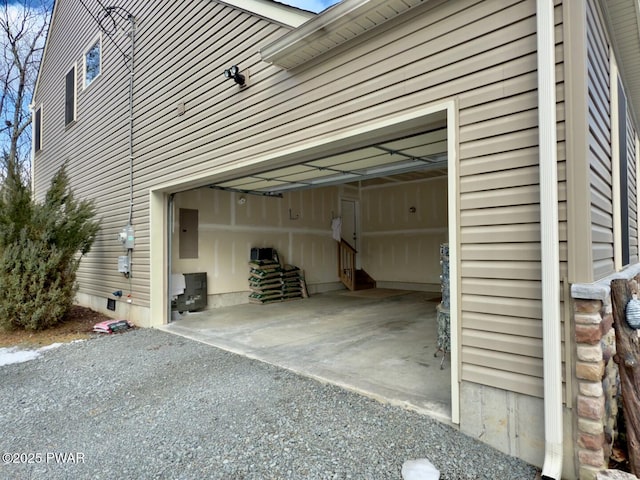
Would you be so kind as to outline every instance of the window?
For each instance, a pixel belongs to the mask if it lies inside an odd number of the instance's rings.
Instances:
[[[65,80],[65,126],[76,120],[76,69],[75,64],[66,75]]]
[[[84,88],[88,87],[101,72],[101,39],[99,36],[84,54]]]
[[[34,135],[33,133],[34,148],[35,152],[40,151],[42,146],[42,105],[34,112]]]

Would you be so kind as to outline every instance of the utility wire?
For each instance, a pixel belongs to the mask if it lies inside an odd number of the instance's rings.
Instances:
[[[86,5],[83,0],[79,0],[81,4],[87,11],[97,24],[100,25],[100,21],[98,19],[91,11]]]
[[[133,16],[125,9],[121,7],[113,6],[106,7],[101,1],[102,0],[97,0],[98,4],[101,6],[105,13],[105,19],[108,15],[110,17],[113,24],[113,30],[114,32],[117,28],[116,22],[113,14],[114,14],[124,21],[129,21]],[[127,14],[125,15],[122,14],[123,10]]]
[[[122,55],[125,61],[125,65],[129,71],[129,211],[128,222],[131,226],[133,222],[133,163],[134,159],[133,150],[133,96],[135,41],[135,17],[125,9],[120,7],[107,7],[99,0],[97,2],[102,10],[102,19],[92,13],[83,0],[79,0],[82,5],[99,27]],[[113,33],[117,32],[117,16],[119,20],[129,22],[130,27],[131,51],[131,55],[126,54],[120,47],[112,35]],[[129,292],[132,292],[132,283],[130,271],[127,275],[129,282]],[[133,249],[129,248],[126,253],[130,263]],[[110,28],[106,28],[104,24],[108,19],[111,25]]]
[[[122,50],[111,33],[116,30],[116,21],[112,13],[115,9],[112,7],[105,7],[100,0],[97,0],[103,11],[103,17],[102,19],[92,13],[83,0],[79,0],[81,4],[87,11],[99,27],[111,41],[112,43],[122,55],[125,61],[125,65],[129,68],[128,64],[130,60],[130,56]],[[113,24],[113,29],[109,30],[102,24],[108,17]],[[122,18],[125,19],[121,14],[117,14]]]

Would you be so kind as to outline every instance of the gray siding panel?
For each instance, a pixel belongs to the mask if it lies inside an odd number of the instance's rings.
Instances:
[[[124,5],[138,17],[135,88],[134,217],[137,239],[130,287],[136,303],[149,306],[149,188],[194,174],[208,175],[225,164],[235,164],[347,130],[388,115],[455,97],[459,108],[462,379],[532,395],[542,395],[539,220],[537,84],[535,0],[430,2],[290,72],[260,62],[258,50],[288,30],[210,0],[153,3],[133,0]],[[83,262],[79,277],[82,292],[105,297],[125,283],[115,267],[123,249],[113,240],[128,215],[127,71],[115,47],[105,42],[103,76],[78,96],[78,122],[64,130],[64,74],[98,31],[87,15],[69,0],[58,0],[58,14],[52,29],[37,100],[45,104],[44,150],[36,159],[36,189],[40,195],[56,167],[67,158],[78,194],[97,200],[104,227],[93,251]],[[566,242],[566,205],[562,60],[562,20],[559,6],[556,10],[561,241]],[[251,71],[250,86],[242,90],[223,78],[222,70],[234,64]],[[599,160],[607,142],[594,142],[594,172],[602,172],[599,188],[607,193],[607,171]],[[71,50],[63,40],[63,31],[78,38]],[[593,209],[606,215],[607,208],[594,201]],[[177,102],[184,102],[186,113],[177,115]],[[594,86],[607,79],[595,71]],[[603,102],[594,100],[594,116]],[[561,260],[566,271],[566,244]],[[606,130],[593,138],[607,138]]]
[[[613,207],[612,200],[613,188],[611,150],[611,126],[609,56],[609,45],[601,12],[596,1],[590,0],[587,6],[587,44],[588,91],[589,159],[592,193],[591,210],[594,260],[593,271],[595,279],[601,278],[615,271],[613,240]]]
[[[103,229],[91,252],[83,261],[78,278],[83,293],[106,297],[116,289],[131,290],[136,304],[149,304],[149,260],[148,191],[139,181],[144,154],[138,146],[145,139],[151,146],[157,143],[172,129],[183,135],[175,112],[176,102],[188,100],[187,93],[194,91],[194,102],[208,95],[212,81],[220,84],[224,81],[220,66],[232,61],[237,49],[229,47],[234,34],[239,33],[243,44],[255,45],[256,41],[269,42],[287,30],[251,16],[210,1],[191,2],[190,8],[168,1],[152,5],[147,2],[130,2],[123,6],[133,12],[138,20],[135,87],[134,200],[133,217],[136,228],[136,244],[132,259],[133,275],[129,282],[117,273],[117,257],[126,253],[115,240],[117,232],[127,223],[129,209],[128,94],[128,71],[120,53],[112,42],[103,35],[103,72],[88,89],[82,90],[82,53],[99,31],[87,12],[72,2],[59,1],[47,48],[47,59],[43,65],[38,95],[45,104],[45,149],[36,159],[36,191],[42,195],[52,174],[63,161],[68,161],[73,185],[78,195],[96,200]],[[78,66],[78,118],[76,123],[64,129],[64,112],[59,107],[64,98],[63,77],[74,61]],[[78,36],[71,45],[64,42],[63,30]],[[118,44],[126,53],[130,50],[124,35]],[[156,171],[157,159],[151,155],[150,172]],[[216,60],[216,55],[224,55],[229,59]],[[250,55],[258,58],[253,47]],[[205,110],[198,116],[207,118]]]
[[[638,196],[637,161],[638,161],[636,149],[636,131],[633,124],[633,118],[631,110],[628,110],[626,118],[627,118],[627,145],[625,146],[627,150],[628,201],[629,207],[629,242],[630,264],[638,263],[639,259],[638,252],[638,211],[637,204]]]

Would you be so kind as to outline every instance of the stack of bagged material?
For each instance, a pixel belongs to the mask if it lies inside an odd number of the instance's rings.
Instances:
[[[282,270],[282,296],[283,300],[298,298],[303,297],[302,288],[300,270],[298,267],[291,265],[285,265]]]
[[[296,266],[287,264],[282,267],[277,252],[274,248],[251,248],[249,286],[251,291],[249,298],[250,303],[268,303],[308,297],[304,275],[302,271]]]
[[[251,292],[249,296],[250,303],[266,303],[282,300],[283,291],[282,268],[278,261],[266,259],[264,260],[253,260],[249,262],[250,269],[249,284]]]

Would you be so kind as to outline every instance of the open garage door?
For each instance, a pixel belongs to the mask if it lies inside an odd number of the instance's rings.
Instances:
[[[178,220],[180,209],[198,210],[198,258],[180,258],[180,224],[170,225],[171,255],[169,278],[182,274],[206,272],[207,310],[175,316],[165,329],[388,401],[400,404],[456,422],[457,370],[447,356],[441,371],[440,359],[433,356],[439,348],[437,307],[441,302],[442,246],[450,240],[450,223],[449,174],[451,162],[447,111],[439,111],[397,137],[393,130],[353,143],[350,148],[328,144],[324,155],[318,148],[302,153],[299,163],[289,157],[285,165],[279,160],[272,163],[277,166],[233,175],[227,172],[222,180],[203,183],[198,187],[173,194],[169,217]],[[303,271],[311,299],[258,305],[248,303],[249,254],[252,248],[274,248],[283,264],[292,265]],[[341,284],[332,221],[342,216],[345,203],[358,206],[359,262],[376,282],[376,290],[350,292]]]
[[[345,152],[290,166],[243,177],[211,186],[220,189],[258,195],[278,196],[285,192],[357,182],[361,185],[384,182],[397,182],[446,175],[447,167],[447,134],[446,125],[435,125],[431,130],[415,135]]]

